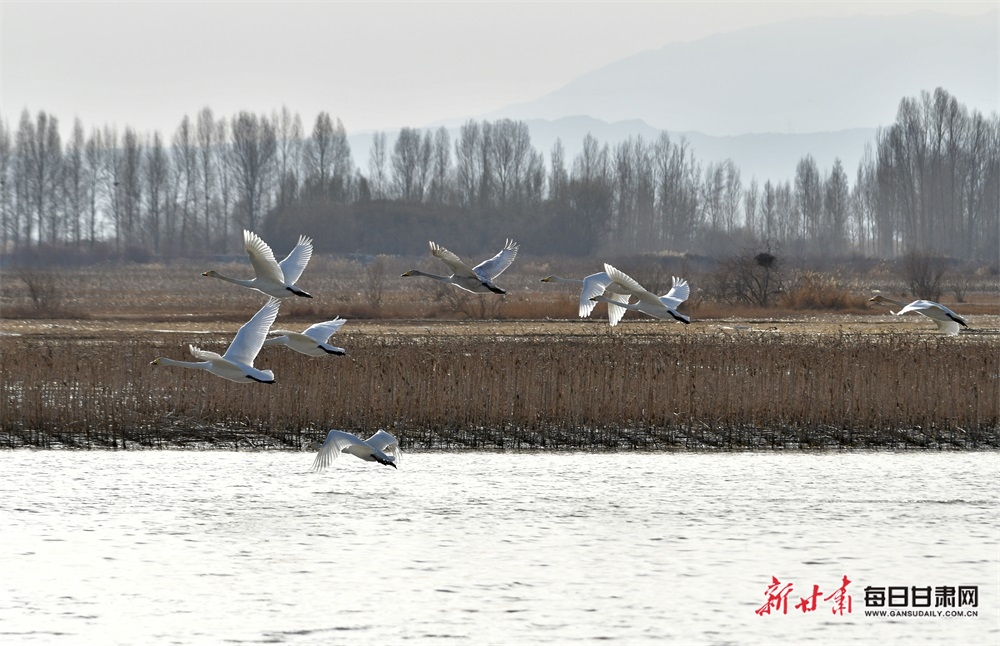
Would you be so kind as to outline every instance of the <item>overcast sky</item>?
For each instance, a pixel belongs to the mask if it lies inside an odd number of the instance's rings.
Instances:
[[[925,10],[957,14],[984,14],[1000,5],[1000,0],[929,2],[700,1],[680,2],[237,2],[73,2],[1,0],[0,5],[0,116],[15,129],[22,110],[44,110],[59,118],[65,133],[78,116],[86,128],[108,124],[171,136],[185,114],[193,118],[203,106],[226,118],[243,109],[268,114],[284,105],[301,116],[308,132],[317,113],[324,111],[341,120],[349,133],[406,126],[420,127],[439,121],[489,113],[506,105],[535,99],[598,67],[638,52],[746,27],[805,16],[887,15]]]

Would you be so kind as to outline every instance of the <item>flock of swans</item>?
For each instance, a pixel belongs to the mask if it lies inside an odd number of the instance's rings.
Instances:
[[[281,299],[292,297],[313,298],[310,294],[296,285],[313,254],[312,239],[302,235],[287,257],[278,263],[271,248],[255,233],[244,229],[244,245],[255,274],[253,279],[236,279],[207,270],[203,275],[255,290],[270,298],[239,331],[223,355],[189,345],[190,352],[198,361],[180,361],[161,356],[150,364],[202,370],[234,382],[275,383],[273,371],[256,369],[253,364],[263,346],[282,345],[307,356],[344,355],[346,350],[329,344],[329,339],[346,323],[342,317],[312,325],[301,332],[271,328],[278,315]],[[578,314],[582,319],[590,316],[598,302],[607,303],[609,325],[613,327],[619,323],[627,310],[637,311],[654,318],[689,324],[691,319],[677,308],[689,298],[690,288],[686,280],[673,276],[671,289],[662,297],[650,292],[637,281],[612,265],[604,263],[604,271],[578,279],[548,276],[540,281],[581,285]],[[455,254],[434,242],[429,242],[431,254],[450,268],[451,275],[436,275],[413,269],[404,273],[401,277],[424,277],[450,284],[469,292],[506,294],[494,281],[513,263],[519,249],[518,244],[508,239],[504,247],[493,257],[471,268]],[[340,430],[331,430],[323,443],[316,443],[311,447],[318,452],[312,468],[320,471],[342,452],[396,468],[401,454],[397,440],[382,429],[366,440]],[[870,301],[899,307],[895,315],[917,312],[933,320],[940,331],[956,336],[968,322],[948,308],[932,301],[919,300],[906,304],[876,294]]]

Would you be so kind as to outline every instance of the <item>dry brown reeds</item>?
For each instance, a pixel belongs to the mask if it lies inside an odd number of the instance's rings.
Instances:
[[[385,426],[407,447],[630,449],[698,448],[729,449],[875,447],[997,448],[1000,429],[1000,357],[993,339],[964,338],[962,343],[938,335],[886,334],[797,335],[784,333],[608,334],[439,335],[429,328],[424,334],[338,334],[337,343],[349,349],[348,357],[310,358],[279,348],[265,348],[256,364],[275,371],[275,385],[232,383],[202,372],[148,365],[156,356],[186,357],[186,343],[166,334],[112,340],[0,337],[0,446],[236,446],[300,446],[332,427],[364,432]],[[219,335],[199,340],[201,347],[222,350],[232,337]]]

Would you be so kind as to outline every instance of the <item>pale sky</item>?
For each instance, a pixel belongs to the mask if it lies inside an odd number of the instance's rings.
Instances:
[[[321,110],[341,119],[349,134],[378,129],[388,130],[486,114],[510,104],[535,99],[598,67],[642,51],[756,25],[805,16],[889,15],[924,10],[955,14],[984,14],[1000,5],[1000,0],[925,2],[710,1],[672,2],[332,2],[143,1],[117,2],[0,0],[0,117],[15,129],[24,107],[34,114],[41,109],[58,118],[65,134],[78,116],[87,130],[107,124],[171,136],[185,114],[193,119],[204,106],[227,118],[241,110],[270,114],[284,105],[302,117],[307,133]]]

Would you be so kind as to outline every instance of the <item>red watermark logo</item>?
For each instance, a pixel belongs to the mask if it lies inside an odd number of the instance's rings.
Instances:
[[[946,586],[868,586],[864,588],[865,616],[880,617],[978,617],[979,586]],[[814,612],[821,607],[828,607],[833,615],[851,614],[853,610],[852,596],[848,592],[848,586],[852,583],[845,574],[839,587],[828,594],[813,583],[810,593],[802,597],[791,607],[804,613]],[[788,614],[790,599],[794,590],[794,584],[790,582],[783,583],[772,574],[772,581],[765,591],[766,603],[755,610],[756,615]]]
[[[812,585],[812,591],[808,596],[799,598],[799,602],[794,605],[794,609],[799,610],[803,613],[814,612],[820,607],[819,600],[830,602],[828,606],[833,614],[838,615],[851,614],[853,606],[852,598],[846,589],[851,582],[845,574],[841,586],[827,595],[822,591],[818,585]],[[772,575],[772,582],[765,592],[768,601],[754,612],[759,616],[780,611],[783,615],[788,613],[788,598],[793,590],[793,583],[784,584]]]

